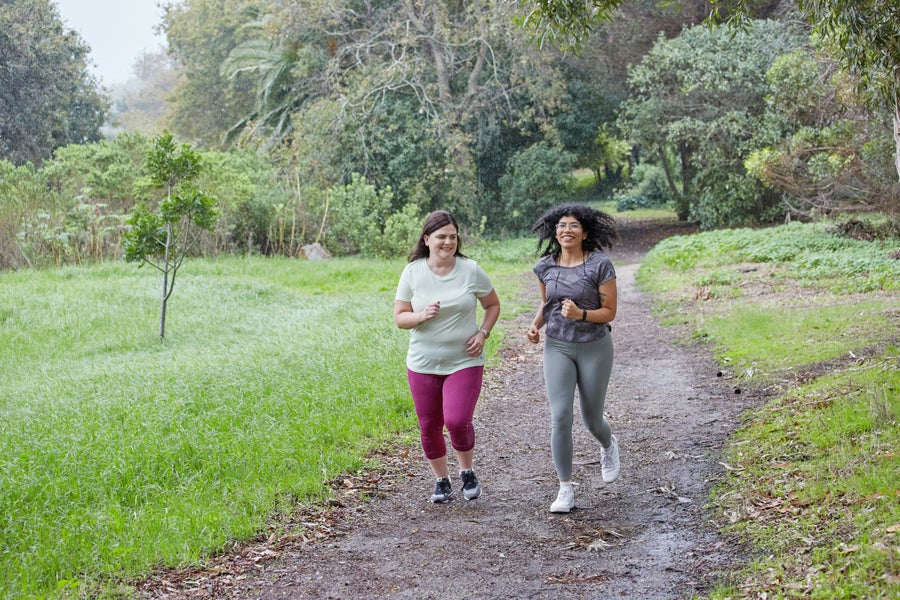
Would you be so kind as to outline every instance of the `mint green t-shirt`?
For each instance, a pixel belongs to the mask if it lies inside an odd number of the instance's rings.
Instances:
[[[473,366],[484,365],[484,356],[471,357],[465,354],[466,341],[478,331],[477,318],[477,299],[488,295],[493,289],[490,279],[482,268],[473,260],[457,256],[453,270],[445,276],[439,276],[433,273],[426,263],[426,259],[419,259],[407,264],[401,275],[396,294],[395,300],[410,302],[414,312],[422,311],[429,304],[440,300],[440,310],[438,316],[412,329],[407,357],[407,368],[418,373],[445,375]]]

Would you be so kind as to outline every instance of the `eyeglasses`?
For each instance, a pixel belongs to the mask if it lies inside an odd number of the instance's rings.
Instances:
[[[567,223],[563,222],[559,222],[556,226],[556,230],[559,231],[569,230],[574,231],[578,231],[582,229],[581,223],[575,222]]]

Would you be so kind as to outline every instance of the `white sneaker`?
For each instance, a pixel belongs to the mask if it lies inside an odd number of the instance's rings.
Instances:
[[[618,476],[620,469],[620,464],[617,439],[613,434],[611,444],[609,448],[603,448],[601,445],[601,468],[603,481],[607,483],[613,482]]]
[[[575,507],[574,488],[571,486],[560,487],[560,488],[557,498],[551,505],[550,512],[555,513],[568,513],[571,509]]]

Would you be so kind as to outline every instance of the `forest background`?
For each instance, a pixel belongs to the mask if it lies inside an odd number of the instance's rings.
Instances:
[[[896,102],[872,102],[878,74],[897,75],[897,6],[875,2],[864,26],[882,36],[852,46],[836,31],[815,20],[815,9],[843,3],[741,2],[731,15],[722,5],[690,0],[671,7],[654,1],[594,3],[611,11],[580,35],[576,52],[541,43],[534,33],[571,31],[571,24],[537,21],[535,14],[558,16],[571,2],[536,2],[544,13],[530,13],[531,3],[374,1],[258,2],[195,0],[165,3],[161,29],[167,38],[168,54],[145,54],[135,65],[136,83],[111,98],[86,71],[84,41],[63,26],[52,1],[15,0],[0,7],[0,57],[15,68],[1,70],[0,105],[0,269],[97,261],[122,257],[128,216],[140,205],[155,207],[165,195],[147,181],[146,157],[155,137],[165,130],[200,151],[205,169],[196,185],[218,201],[218,217],[195,250],[208,256],[224,252],[299,255],[302,247],[318,242],[333,254],[405,255],[425,213],[438,207],[454,211],[472,236],[501,237],[526,233],[536,213],[568,196],[576,168],[595,174],[594,199],[614,198],[620,208],[667,206],[704,228],[773,223],[846,209],[879,209],[894,216],[898,203]],[[862,46],[881,59],[863,73],[842,68],[849,48]],[[739,26],[709,27],[711,5],[719,19],[740,15]],[[897,230],[893,216],[881,234]]]

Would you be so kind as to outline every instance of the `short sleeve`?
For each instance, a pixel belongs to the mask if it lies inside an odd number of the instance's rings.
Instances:
[[[475,288],[474,290],[476,297],[481,298],[489,294],[494,289],[491,280],[483,268],[479,265],[476,266]]]
[[[412,283],[411,285],[410,262],[402,271],[395,296],[395,301],[411,302],[413,296]]]

